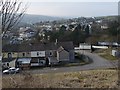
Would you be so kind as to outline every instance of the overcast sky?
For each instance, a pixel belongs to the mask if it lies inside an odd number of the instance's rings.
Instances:
[[[89,3],[88,0],[85,0],[84,2],[81,0],[77,1],[79,0],[64,0],[64,2],[61,0],[60,0],[57,2],[56,2],[53,0],[49,0],[49,3],[48,0],[46,0],[43,2],[40,0],[39,1],[35,0],[34,1],[33,3],[33,0],[30,0],[29,3],[29,8],[28,8],[26,13],[31,14],[43,15],[54,16],[65,17],[63,16],[68,17],[78,17],[82,16],[86,17],[91,16],[102,16],[113,15],[117,15],[118,13],[118,0],[111,0],[113,1],[109,0],[110,1],[106,0],[102,1],[104,2],[100,2],[100,0],[97,0],[95,3],[95,0],[89,0]]]

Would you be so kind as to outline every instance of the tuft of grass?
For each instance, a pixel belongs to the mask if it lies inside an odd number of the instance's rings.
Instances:
[[[63,65],[66,67],[77,66],[88,64],[84,62],[80,62],[82,63],[71,63]]]

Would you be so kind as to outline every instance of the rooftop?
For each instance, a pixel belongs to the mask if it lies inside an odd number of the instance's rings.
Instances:
[[[37,51],[52,50],[56,50],[61,46],[65,49],[69,51],[69,50],[73,50],[74,49],[73,42],[62,42],[54,43],[56,42],[52,42],[50,43],[36,43],[22,44],[7,45],[6,45],[2,48],[2,52],[24,52]]]

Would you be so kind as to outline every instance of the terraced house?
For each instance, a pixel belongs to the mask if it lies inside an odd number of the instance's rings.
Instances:
[[[72,42],[54,42],[56,43],[52,42],[54,43],[34,43],[22,44],[16,45],[18,44],[10,45],[5,45],[2,50],[3,54],[2,52],[2,61],[5,62],[10,63],[12,61],[16,61],[15,66],[20,67],[20,66],[24,66],[24,65],[28,67],[33,66],[39,66],[44,65],[55,64],[61,62],[74,62],[74,47]]]

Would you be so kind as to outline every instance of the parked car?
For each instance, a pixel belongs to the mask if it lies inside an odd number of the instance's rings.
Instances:
[[[20,69],[18,68],[12,67],[8,69],[3,71],[3,74],[13,74],[18,73]]]

